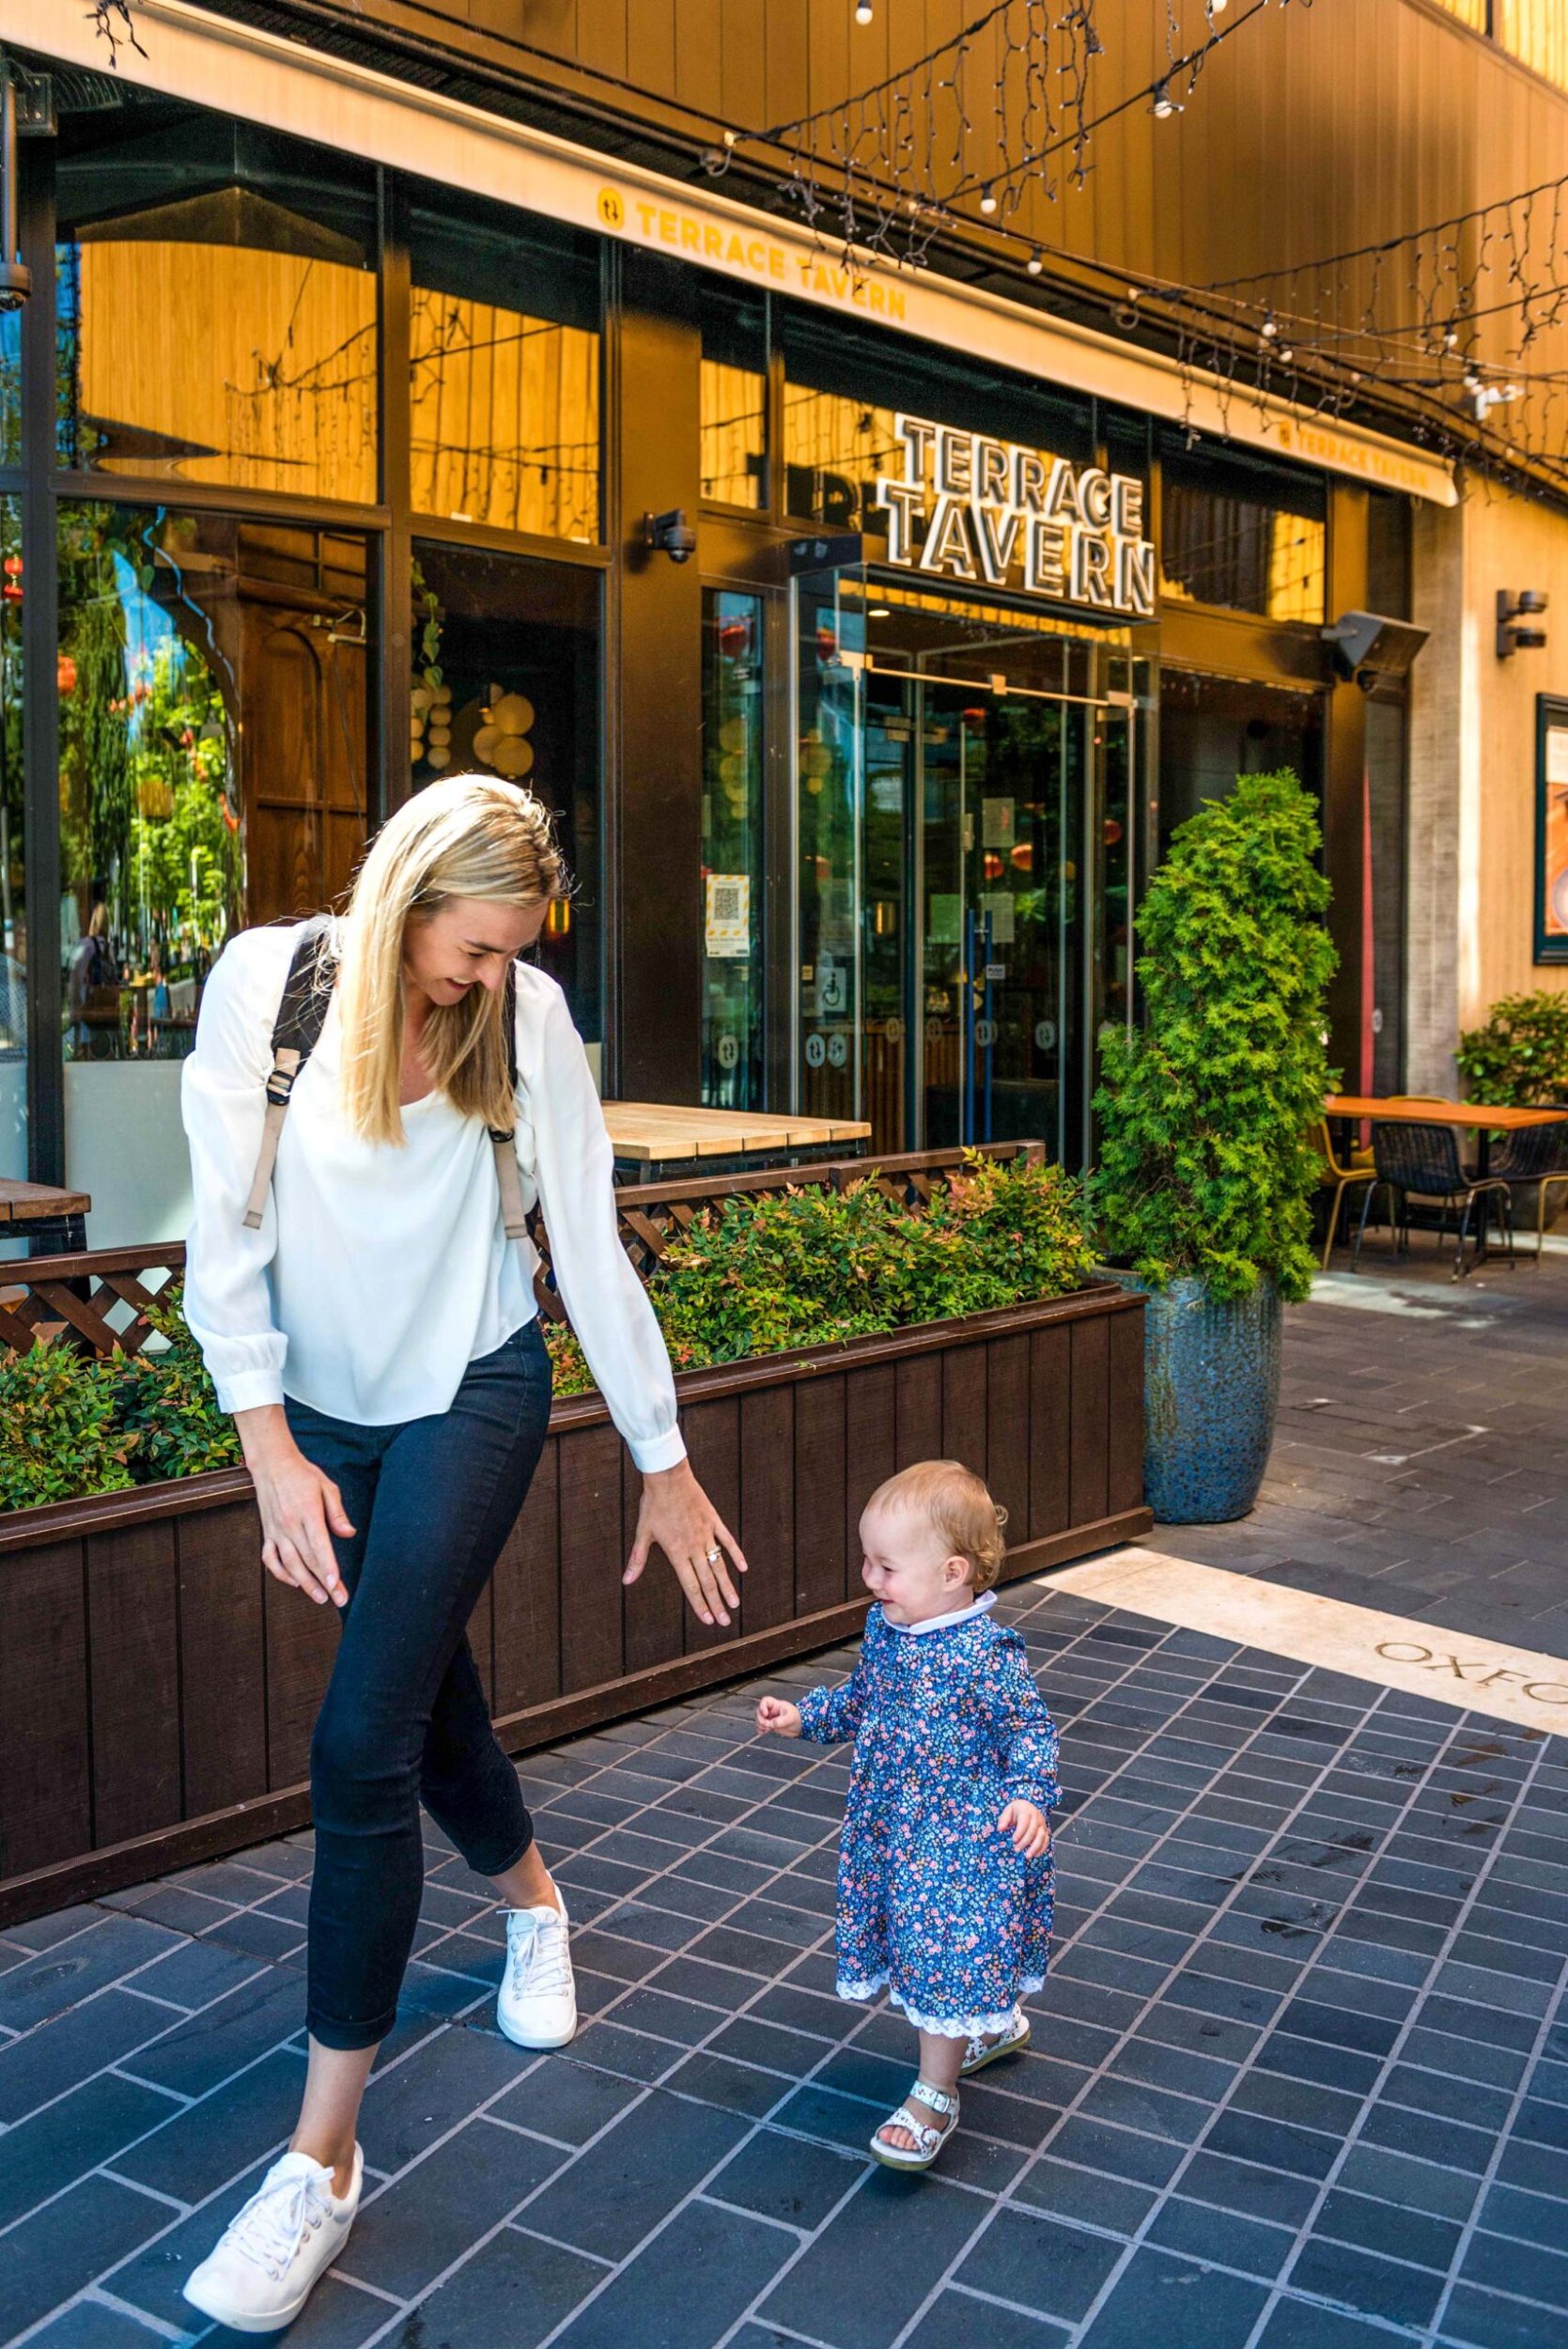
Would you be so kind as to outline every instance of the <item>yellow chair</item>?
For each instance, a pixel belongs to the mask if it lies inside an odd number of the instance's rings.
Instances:
[[[1352,1149],[1346,1161],[1337,1158],[1327,1117],[1318,1120],[1310,1136],[1311,1145],[1324,1163],[1320,1179],[1322,1186],[1334,1185],[1334,1194],[1328,1217],[1322,1263],[1323,1268],[1327,1269],[1339,1224],[1341,1207],[1345,1190],[1353,1185],[1374,1183],[1377,1179],[1371,1151]]]

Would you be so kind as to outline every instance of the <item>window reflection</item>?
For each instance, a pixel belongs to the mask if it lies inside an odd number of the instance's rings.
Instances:
[[[591,544],[600,537],[600,352],[598,260],[594,241],[554,224],[462,202],[446,191],[411,210],[411,404],[412,505],[420,512]]]
[[[527,785],[552,813],[576,893],[554,907],[540,946],[540,960],[566,989],[579,1031],[591,1040],[600,1037],[601,888],[598,739],[599,580],[592,569],[417,540],[413,552],[412,636],[415,660],[410,745],[412,780],[416,787],[445,772],[489,771]]]
[[[26,897],[23,858],[23,818],[22,626],[23,585],[19,501],[0,498],[0,1177],[25,1178],[27,1172],[26,1124]]]
[[[373,202],[367,182],[337,176],[339,165],[264,132],[203,116],[180,122],[178,137],[123,140],[61,158],[57,288],[61,462],[75,469],[177,478],[367,503],[376,497],[377,318]]]
[[[1322,478],[1262,461],[1186,452],[1168,443],[1164,454],[1160,545],[1161,590],[1164,595],[1257,614],[1273,619],[1320,623],[1325,616],[1327,500]]]
[[[705,1105],[729,1109],[755,1109],[762,1099],[762,950],[763,602],[756,597],[709,590],[704,594],[703,781],[704,987],[701,1098]]]
[[[767,307],[764,300],[737,293],[721,284],[707,282],[702,288],[701,432],[701,488],[704,500],[755,508],[768,505],[767,366],[768,362]]]
[[[92,1244],[175,1236],[189,1216],[189,1174],[179,1114],[179,1063],[192,1049],[204,979],[237,927],[319,909],[342,894],[365,837],[365,550],[363,538],[222,517],[88,501],[59,507],[59,786],[63,892],[61,931],[68,1179],[93,1195]]]

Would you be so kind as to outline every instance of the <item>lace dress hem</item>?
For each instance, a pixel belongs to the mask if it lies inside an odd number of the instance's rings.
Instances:
[[[865,1982],[850,1982],[840,1976],[835,1984],[837,1998],[847,2002],[870,2003],[886,1991],[892,2004],[901,2009],[913,2028],[936,2035],[954,2038],[968,2038],[1002,2032],[1012,2024],[1017,1999],[1042,1990],[1046,1979],[1045,1975],[1027,1975],[1020,1980],[1014,2003],[1001,2012],[962,2016],[936,2015],[911,2006],[891,1983],[889,1973],[885,1970]]]

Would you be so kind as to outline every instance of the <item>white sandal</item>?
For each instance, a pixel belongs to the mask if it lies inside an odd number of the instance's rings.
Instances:
[[[881,2124],[870,2142],[870,2152],[879,2163],[901,2170],[923,2170],[930,2168],[957,2123],[960,2100],[955,2092],[950,2094],[918,2078],[905,2103]],[[914,2148],[893,2147],[883,2141],[882,2132],[893,2127],[903,2127],[915,2140]],[[910,2108],[917,2102],[944,2118],[944,2125],[939,2127],[921,2121]]]
[[[965,2057],[960,2068],[960,2078],[970,2077],[990,2063],[1009,2054],[1028,2048],[1031,2038],[1030,2024],[1020,2006],[1016,2006],[1008,2023],[996,2040],[988,2043],[981,2034],[969,2039]]]

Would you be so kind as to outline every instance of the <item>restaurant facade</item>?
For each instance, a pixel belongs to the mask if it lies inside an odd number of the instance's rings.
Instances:
[[[1173,827],[1240,772],[1291,766],[1322,801],[1340,954],[1333,1053],[1357,1084],[1387,1092],[1404,1079],[1407,668],[1419,638],[1359,672],[1332,628],[1354,614],[1409,623],[1416,514],[1455,503],[1447,469],[1390,438],[1234,398],[1154,353],[931,273],[859,266],[778,218],[242,25],[163,7],[112,76],[73,14],[7,0],[0,16],[19,72],[21,242],[32,291],[0,324],[1,1170],[90,1191],[99,1244],[171,1237],[189,1212],[178,1094],[207,972],[233,930],[336,902],[377,820],[436,776],[475,767],[529,784],[554,812],[575,884],[541,939],[609,1097],[867,1118],[877,1153],[1028,1135],[1082,1166],[1102,1031],[1132,1017],[1137,897]]]

